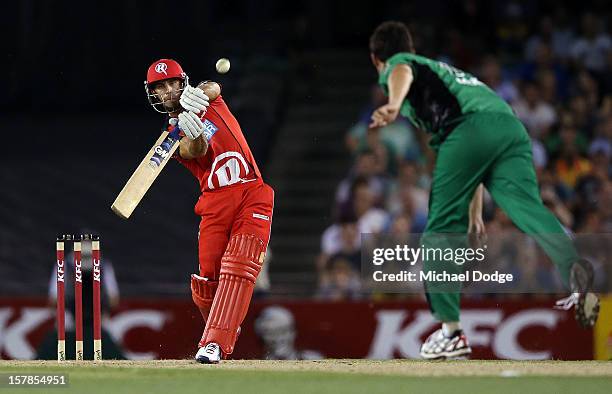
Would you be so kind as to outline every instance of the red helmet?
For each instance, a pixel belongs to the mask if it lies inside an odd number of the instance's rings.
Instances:
[[[147,84],[167,79],[174,78],[178,78],[184,80],[186,79],[186,75],[179,63],[172,59],[159,59],[151,64],[147,72]]]
[[[157,95],[150,90],[150,84],[168,79],[177,78],[182,81],[181,87],[178,93],[181,93],[184,88],[188,83],[188,77],[178,62],[172,59],[159,59],[150,65],[147,71],[147,78],[145,82],[145,90],[150,103],[156,111],[163,113],[173,112],[165,107]]]

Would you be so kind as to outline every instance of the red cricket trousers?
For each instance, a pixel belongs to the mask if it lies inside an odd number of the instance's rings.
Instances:
[[[251,182],[230,186],[202,193],[194,211],[201,217],[198,237],[199,241],[199,264],[200,276],[205,277],[213,281],[218,281],[222,257],[225,252],[231,237],[237,234],[246,234],[255,236],[267,246],[270,235],[274,201],[274,190],[262,180],[258,179]]]

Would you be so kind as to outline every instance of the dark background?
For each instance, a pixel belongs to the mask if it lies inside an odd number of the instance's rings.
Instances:
[[[377,78],[368,61],[367,39],[377,24],[388,19],[402,20],[412,28],[418,51],[475,73],[484,55],[494,55],[508,71],[521,62],[526,39],[537,33],[542,17],[551,16],[580,34],[580,16],[590,10],[609,28],[610,8],[609,1],[412,1],[249,1],[141,1],[101,2],[21,1],[2,5],[2,55],[3,92],[0,96],[3,150],[0,160],[0,277],[0,294],[44,294],[54,262],[53,251],[55,234],[92,229],[101,235],[103,255],[113,260],[122,290],[127,294],[188,294],[188,274],[197,271],[196,238],[198,219],[191,211],[199,193],[192,176],[175,162],[168,165],[127,223],[110,212],[111,202],[159,134],[164,119],[151,109],[144,94],[143,83],[148,65],[161,56],[177,59],[194,82],[211,78],[222,83],[224,97],[237,116],[267,181],[278,191],[272,238],[271,293],[309,295],[315,291],[318,278],[314,266],[322,230],[334,221],[332,203],[335,186],[350,167],[353,159],[344,147],[344,134],[368,103],[370,86]],[[594,72],[601,101],[609,92],[609,66],[605,74]],[[223,77],[214,72],[214,62],[221,57],[231,58],[232,70]],[[582,68],[568,62],[567,71],[573,76]],[[312,178],[301,178],[300,171],[307,171]],[[507,36],[505,28],[518,34]]]

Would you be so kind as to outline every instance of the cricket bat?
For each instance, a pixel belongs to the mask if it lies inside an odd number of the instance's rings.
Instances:
[[[128,219],[152,184],[161,172],[179,146],[180,137],[179,135],[180,129],[176,127],[170,132],[164,131],[147,154],[131,176],[113,203],[111,209],[120,217],[124,219]]]

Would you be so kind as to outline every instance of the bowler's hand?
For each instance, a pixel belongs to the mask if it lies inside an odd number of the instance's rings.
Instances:
[[[385,104],[375,110],[371,118],[370,128],[376,128],[383,127],[395,121],[399,114],[400,107],[395,105],[389,104]]]
[[[469,240],[470,244],[473,248],[481,247],[485,244],[487,240],[487,236],[486,229],[482,216],[482,212],[474,213],[476,212],[470,212],[469,216],[468,235]]]
[[[469,224],[469,228],[468,233],[477,235],[480,237],[486,236],[486,230],[482,215],[470,215]]]

